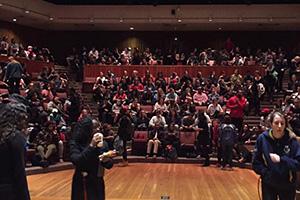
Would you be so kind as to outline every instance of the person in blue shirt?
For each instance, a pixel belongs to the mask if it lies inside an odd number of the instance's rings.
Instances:
[[[282,113],[278,112],[272,112],[268,117],[271,128],[262,133],[257,139],[254,154],[252,166],[254,171],[261,176],[262,184],[262,199],[265,200],[286,200],[294,200],[296,192],[296,172],[300,170],[300,147],[295,134],[287,128],[287,121]]]

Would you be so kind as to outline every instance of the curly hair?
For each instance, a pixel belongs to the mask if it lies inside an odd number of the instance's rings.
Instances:
[[[21,101],[25,100],[20,97],[16,96],[11,96],[10,98],[6,100],[6,103],[0,103],[0,117],[1,115],[0,122],[0,145],[6,142],[7,138],[14,137],[16,133],[16,131],[22,131],[25,127],[27,120],[28,116],[27,115],[27,109],[26,105]]]

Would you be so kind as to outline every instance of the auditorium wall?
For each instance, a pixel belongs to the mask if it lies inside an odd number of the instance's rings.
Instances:
[[[227,38],[230,37],[234,43],[242,48],[250,47],[251,48],[258,47],[262,48],[271,47],[287,47],[291,50],[300,52],[300,41],[299,36],[300,32],[292,31],[222,31],[203,31],[173,32],[153,32],[131,31],[114,32],[104,31],[47,31],[18,25],[14,23],[0,22],[0,36],[7,35],[11,38],[14,37],[18,42],[20,41],[27,46],[29,44],[40,46],[48,46],[54,54],[58,61],[64,61],[64,57],[68,54],[73,46],[78,47],[85,46],[89,48],[93,46],[101,48],[102,47],[117,47],[121,49],[128,46],[143,49],[147,47],[154,48],[156,47],[164,49],[173,48],[177,48],[188,52],[195,47],[200,48],[205,48],[209,47],[216,48],[222,48]]]

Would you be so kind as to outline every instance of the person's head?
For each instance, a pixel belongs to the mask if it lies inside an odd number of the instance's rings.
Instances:
[[[294,104],[296,108],[300,108],[300,98],[298,97],[297,96],[294,100]]]
[[[27,108],[25,104],[20,100],[16,99],[12,100],[10,96],[7,100],[9,102],[5,103],[0,103],[0,117],[1,115],[0,122],[0,145],[6,141],[9,137],[13,137],[16,133],[16,131],[24,131],[27,129],[28,123],[28,117]]]
[[[243,92],[240,88],[237,92],[237,96],[238,98],[242,98],[243,94]]]
[[[231,119],[230,114],[226,113],[224,116],[224,123],[226,124],[230,124],[231,123]]]
[[[156,112],[156,116],[161,116],[161,112],[162,114],[161,110],[157,110]]]
[[[283,114],[279,112],[275,111],[275,112],[270,113],[269,118],[269,122],[271,126],[272,132],[273,137],[277,139],[282,138],[284,134],[284,131],[286,127],[286,120]]]

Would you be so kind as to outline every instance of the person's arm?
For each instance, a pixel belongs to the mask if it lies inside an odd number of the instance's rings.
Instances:
[[[263,135],[260,135],[257,140],[255,145],[255,149],[253,157],[252,167],[254,171],[258,174],[262,176],[265,176],[267,174],[268,170],[267,165],[267,161],[264,154],[263,155],[262,148],[262,143]]]
[[[25,152],[25,139],[20,135],[16,135],[15,139],[14,137],[11,144],[13,169],[13,184],[14,194],[16,195],[16,199],[21,200],[29,200],[30,198],[27,182],[25,168],[24,154]]]
[[[72,162],[74,165],[82,170],[85,170],[89,168],[89,161],[93,159],[97,159],[97,149],[96,147],[92,145],[88,145],[87,147],[82,150],[81,149],[75,138],[72,138],[70,141],[70,158]]]
[[[298,141],[296,140],[294,140],[292,141],[291,150],[293,153],[292,157],[287,156],[285,155],[280,157],[280,163],[282,163],[284,167],[288,170],[295,171],[300,171],[300,146]]]

